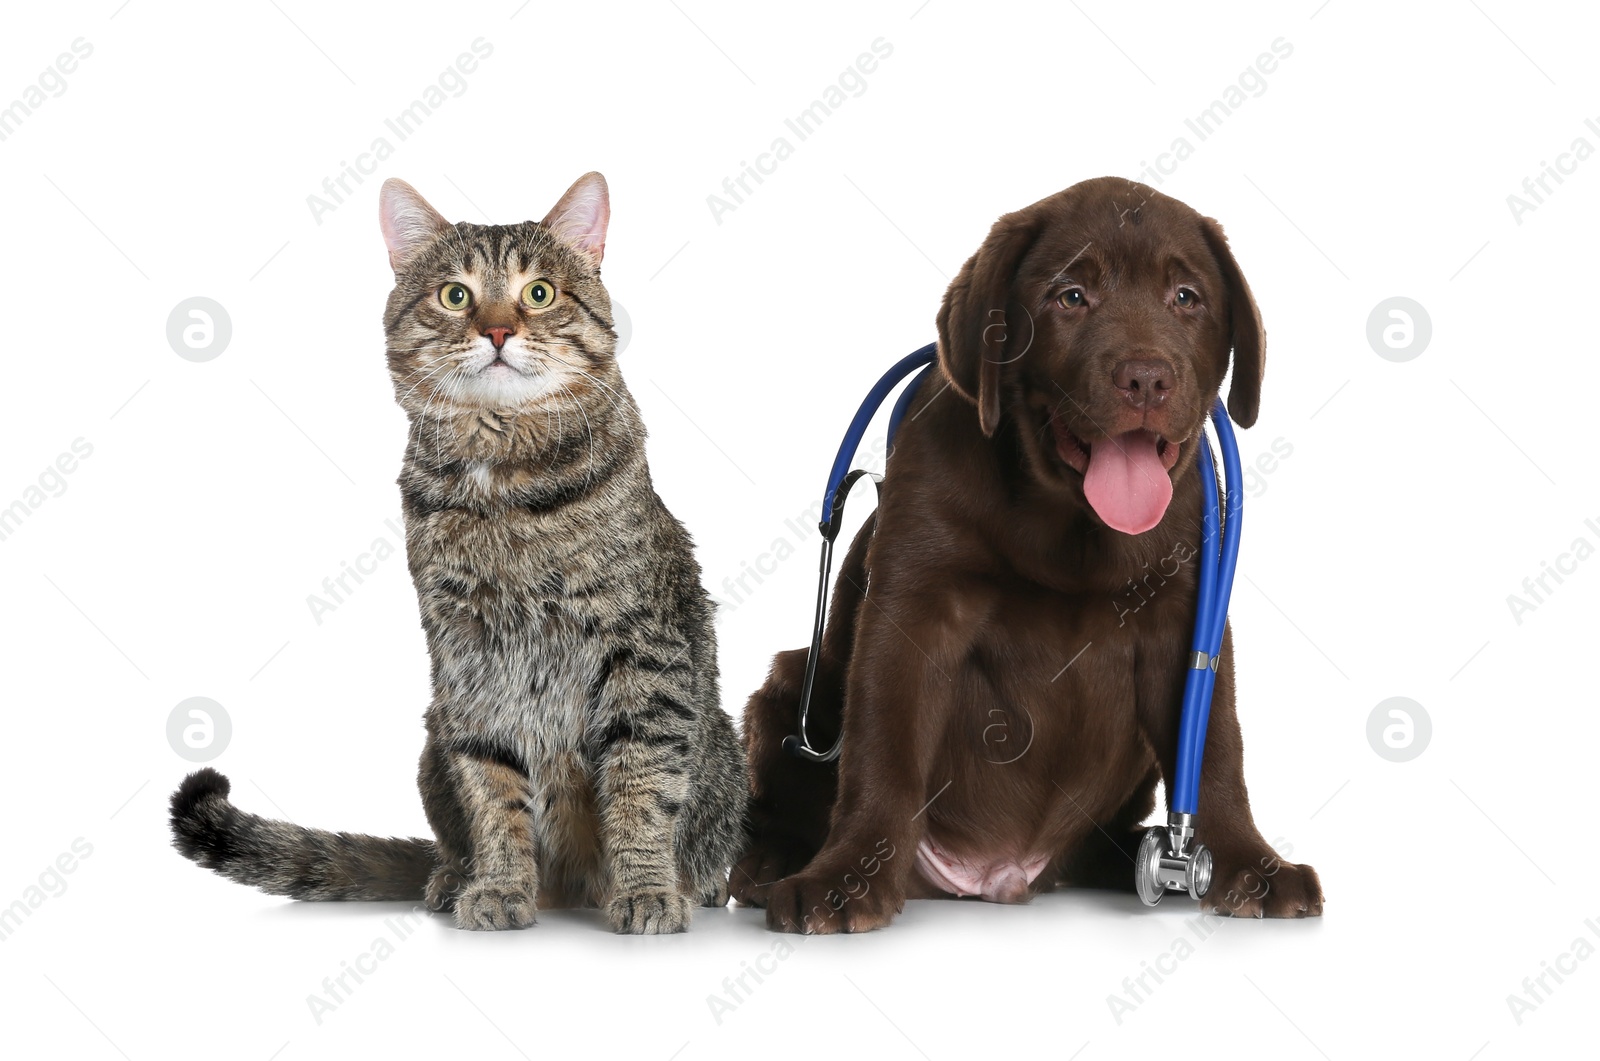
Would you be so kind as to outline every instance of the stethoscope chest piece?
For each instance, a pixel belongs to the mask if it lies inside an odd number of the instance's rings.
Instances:
[[[1146,905],[1155,906],[1168,891],[1185,893],[1195,900],[1203,898],[1209,891],[1212,879],[1213,859],[1210,850],[1202,844],[1194,842],[1191,817],[1185,814],[1169,813],[1167,826],[1151,827],[1145,832],[1137,853],[1135,875],[1138,894]]]

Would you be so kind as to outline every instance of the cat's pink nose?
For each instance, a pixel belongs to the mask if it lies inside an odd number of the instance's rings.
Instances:
[[[514,330],[508,327],[485,327],[482,333],[490,338],[496,350],[500,350],[503,346],[507,336]]]

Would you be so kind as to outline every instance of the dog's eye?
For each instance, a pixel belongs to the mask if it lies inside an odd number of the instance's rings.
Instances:
[[[1058,303],[1064,308],[1079,308],[1085,306],[1087,302],[1086,294],[1083,289],[1075,287],[1067,290],[1058,296]]]
[[[1178,306],[1182,308],[1191,308],[1199,304],[1199,295],[1191,289],[1187,288],[1181,288],[1176,292],[1175,301]]]

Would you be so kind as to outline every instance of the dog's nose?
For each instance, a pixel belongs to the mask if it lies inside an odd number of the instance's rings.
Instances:
[[[1129,403],[1135,408],[1148,410],[1157,408],[1166,400],[1175,383],[1175,373],[1171,364],[1163,359],[1146,358],[1125,360],[1116,365],[1113,371],[1113,381]]]
[[[507,336],[515,329],[501,326],[491,326],[482,329],[483,334],[490,338],[497,352],[502,348]]]

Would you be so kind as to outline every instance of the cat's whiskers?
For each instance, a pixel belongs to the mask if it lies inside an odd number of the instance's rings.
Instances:
[[[419,415],[416,433],[418,448],[422,448],[426,442],[425,433],[430,424],[435,428],[431,450],[436,453],[440,450],[439,419],[432,415],[434,406],[450,399],[450,393],[454,386],[461,367],[456,364],[449,364],[445,372],[434,381],[422,410]]]
[[[594,452],[594,437],[591,424],[582,404],[568,388],[565,383],[558,382],[557,385],[561,392],[567,396],[577,408],[584,420],[589,449],[589,455],[588,470],[585,481],[586,485],[593,481],[596,470]]]
[[[443,395],[449,406],[457,408],[446,415],[442,415],[435,420],[434,444],[436,452],[455,455],[462,441],[464,433],[459,426],[459,422],[467,416],[475,415],[469,411],[464,414],[459,410],[466,373],[466,366],[461,366],[461,371],[446,378],[443,388]],[[443,440],[444,432],[448,428],[452,437],[448,448]]]
[[[414,353],[424,350],[437,349],[449,344],[438,336],[429,336],[417,345],[409,347],[400,347],[389,345],[386,349],[392,354],[405,354]]]
[[[605,411],[609,413],[616,407],[619,397],[615,389],[583,368],[564,359],[551,352],[548,345],[540,351],[564,367],[582,377],[596,387],[604,391],[611,400]],[[553,346],[559,344],[549,344]]]
[[[619,399],[614,389],[584,370],[550,353],[551,358],[605,393],[609,399],[604,413],[610,414],[616,407]],[[590,452],[588,481],[592,481],[595,471],[593,430],[584,403],[562,382],[560,388],[584,418]]]
[[[426,441],[424,436],[430,422],[434,430],[430,452],[436,456],[443,454],[442,433],[446,423],[444,416],[437,417],[431,416],[434,405],[444,401],[454,403],[464,366],[457,362],[448,364],[449,370],[436,382],[418,418],[416,430],[417,447],[420,451]]]
[[[419,376],[415,377],[415,382],[399,397],[398,401],[403,407],[406,400],[416,393],[418,389],[435,377],[456,367],[457,363],[447,360],[442,360],[429,368]]]
[[[538,408],[545,413],[545,419],[547,430],[551,411],[554,411],[556,418],[556,427],[553,435],[556,444],[551,456],[552,461],[560,455],[561,448],[565,442],[564,420],[561,403],[555,402],[542,403]],[[561,384],[561,389],[566,392],[565,386]]]

